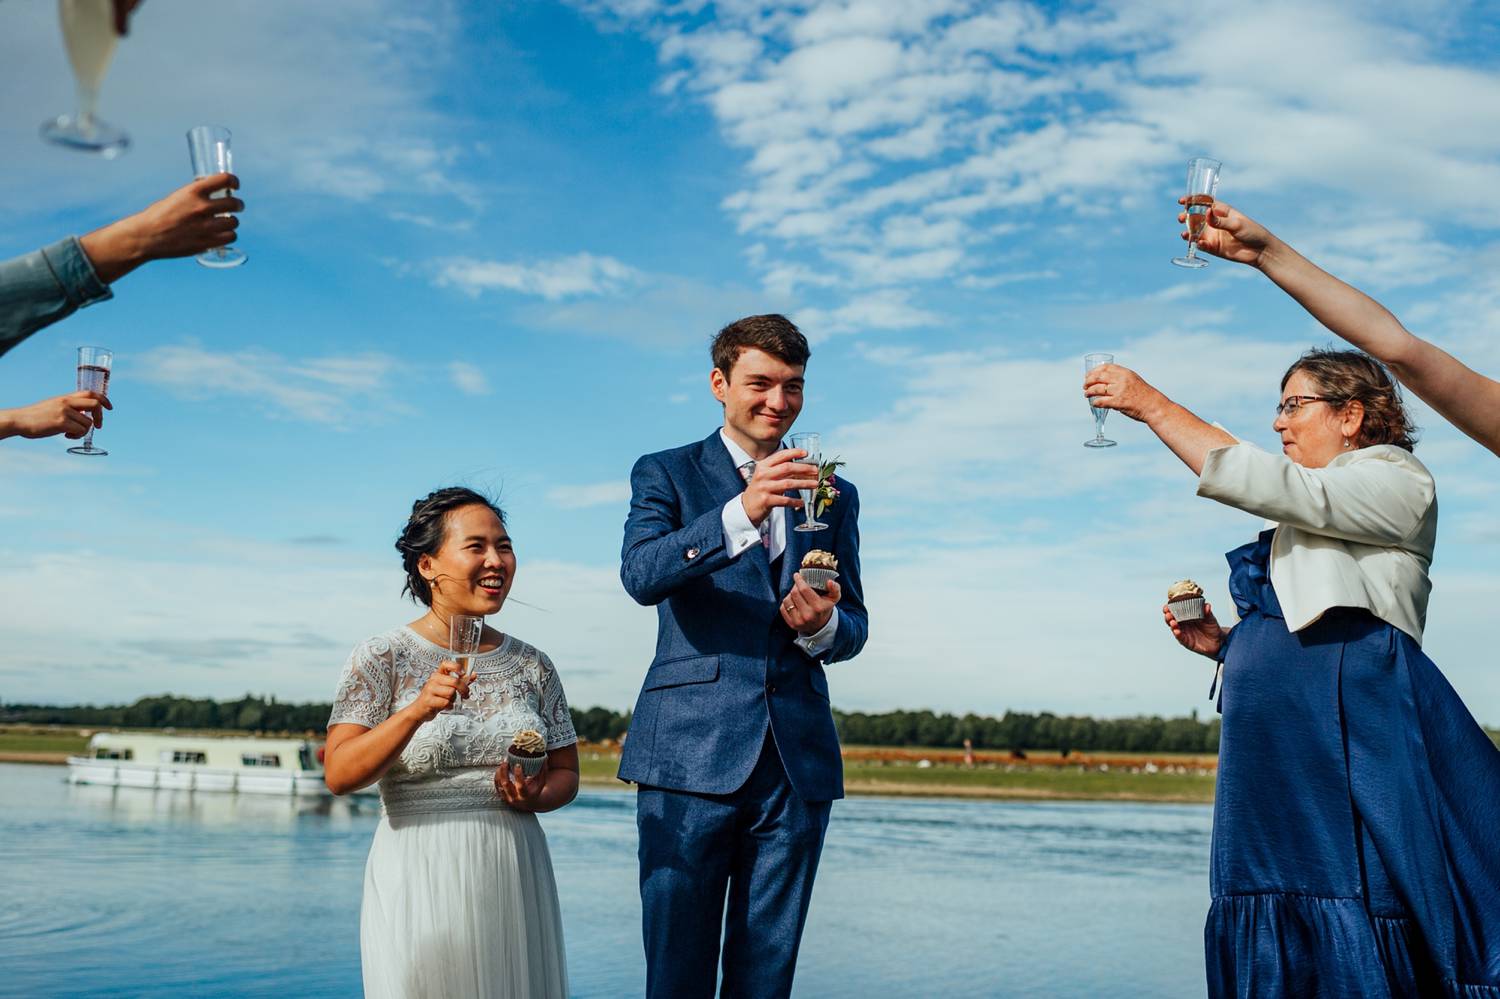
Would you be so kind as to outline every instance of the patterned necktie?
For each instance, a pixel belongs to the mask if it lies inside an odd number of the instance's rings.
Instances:
[[[771,546],[771,517],[769,513],[758,526],[762,546],[769,553]],[[756,463],[751,460],[738,467],[743,480],[748,484],[753,475]]]

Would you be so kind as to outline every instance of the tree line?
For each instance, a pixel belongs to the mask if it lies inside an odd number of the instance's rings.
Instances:
[[[1165,752],[1215,753],[1219,745],[1219,720],[1200,721],[1196,716],[1169,718],[1153,716],[1097,719],[1093,717],[1007,711],[1001,716],[939,714],[931,711],[833,712],[841,740],[848,744],[897,747],[961,748],[967,738],[977,750],[1023,750]],[[248,694],[243,697],[221,701],[161,695],[142,698],[128,705],[97,706],[58,706],[0,703],[0,722],[132,728],[222,729],[255,732],[322,732],[333,707],[329,702],[296,703]],[[631,715],[597,707],[571,710],[578,737],[592,743],[618,739],[628,730]]]

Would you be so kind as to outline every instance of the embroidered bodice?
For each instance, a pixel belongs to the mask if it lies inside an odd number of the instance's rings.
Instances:
[[[543,734],[548,751],[577,742],[562,684],[550,659],[538,649],[507,634],[495,649],[472,657],[470,667],[475,674],[461,714],[442,713],[419,728],[380,782],[381,799],[388,814],[503,806],[494,791],[492,780],[516,731],[531,728]],[[414,701],[429,677],[451,654],[404,626],[362,642],[350,653],[328,725],[350,723],[372,728]]]

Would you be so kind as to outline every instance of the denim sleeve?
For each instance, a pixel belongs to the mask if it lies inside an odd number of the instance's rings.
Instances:
[[[0,263],[0,355],[4,354],[34,332],[71,314],[80,308],[112,297],[112,291],[99,278],[76,237],[67,238],[37,251]]]

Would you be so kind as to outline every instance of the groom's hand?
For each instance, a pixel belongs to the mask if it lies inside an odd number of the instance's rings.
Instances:
[[[826,626],[841,596],[841,591],[836,580],[829,580],[827,594],[821,594],[808,585],[799,572],[794,574],[794,587],[780,605],[780,612],[784,621],[798,633],[804,635],[813,635]]]
[[[788,449],[773,454],[756,462],[754,472],[741,498],[746,514],[754,525],[759,526],[776,506],[801,509],[802,500],[782,495],[788,491],[802,489],[816,489],[818,485],[818,469],[814,465],[796,461],[807,456],[801,449]]]

